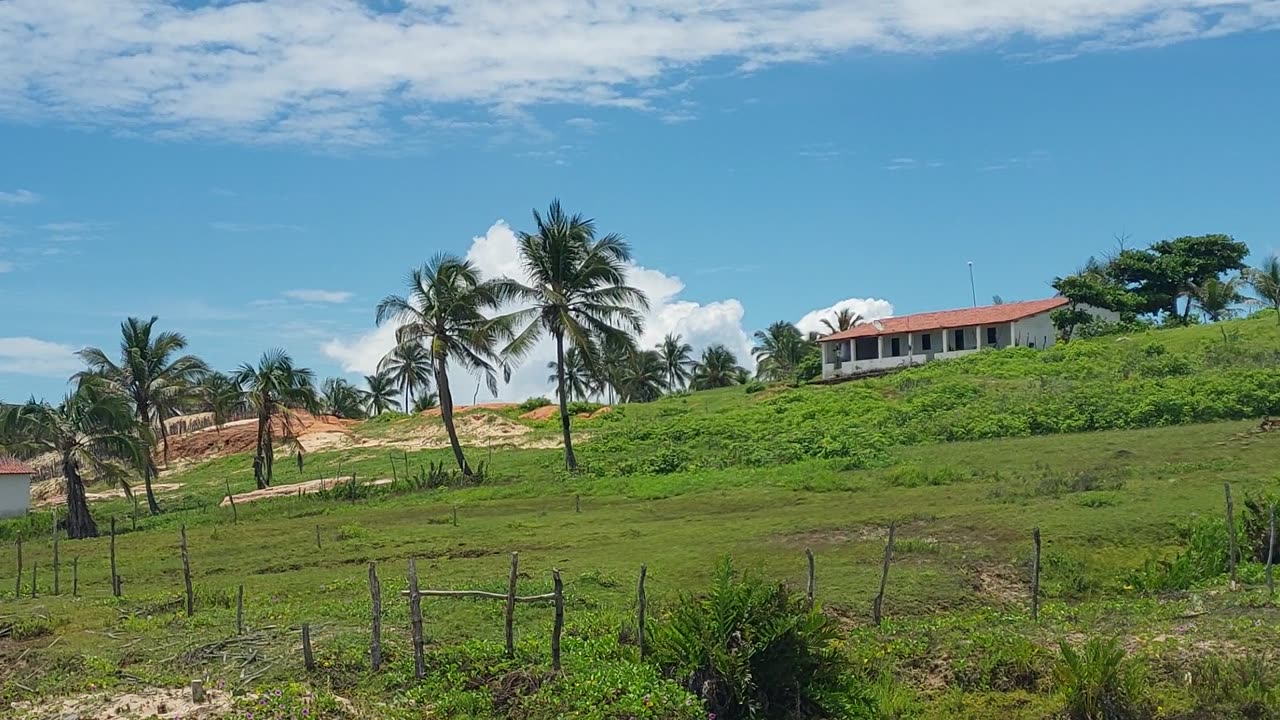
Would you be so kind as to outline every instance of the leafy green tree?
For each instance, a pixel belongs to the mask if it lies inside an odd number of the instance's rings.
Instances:
[[[859,314],[847,308],[836,311],[832,318],[825,318],[821,320],[821,323],[827,330],[828,335],[848,330],[865,321]]]
[[[639,333],[644,325],[641,311],[649,306],[643,292],[626,284],[627,264],[631,256],[629,246],[620,235],[610,234],[598,238],[594,221],[580,214],[568,215],[556,199],[545,216],[534,210],[536,233],[520,232],[519,249],[523,269],[531,282],[528,286],[512,280],[505,281],[504,296],[531,307],[511,314],[513,323],[525,326],[503,352],[514,359],[525,356],[544,333],[550,334],[556,345],[557,385],[566,465],[571,472],[577,465],[572,445],[567,386],[563,371],[567,346],[578,347],[588,367],[597,367],[599,354],[596,337],[608,342]]]
[[[172,332],[153,333],[158,317],[145,321],[131,317],[121,324],[120,356],[118,362],[111,359],[100,348],[88,347],[77,353],[88,365],[87,373],[103,378],[131,400],[138,421],[139,439],[147,449],[147,460],[143,465],[143,475],[148,508],[152,514],[158,514],[160,509],[152,487],[152,480],[159,472],[151,455],[152,427],[158,427],[163,441],[166,465],[169,453],[165,421],[169,414],[163,411],[193,394],[196,383],[208,369],[205,363],[193,355],[177,355],[188,346],[183,334]]]
[[[397,392],[394,379],[389,373],[381,372],[371,375],[366,375],[364,379],[366,384],[365,395],[368,412],[375,416],[379,415],[394,408]]]
[[[273,468],[275,437],[278,423],[282,441],[287,444],[296,444],[296,438],[292,423],[290,409],[295,408],[315,409],[318,405],[314,382],[314,373],[309,369],[295,366],[291,356],[282,349],[273,349],[264,353],[256,366],[244,363],[232,377],[233,382],[244,390],[246,404],[257,413],[257,436],[255,460],[255,480],[259,489],[269,487],[273,478]]]
[[[230,417],[245,408],[245,399],[243,391],[228,375],[218,372],[208,372],[200,380],[197,387],[197,392],[204,408],[212,414],[215,427],[219,433]]]
[[[682,337],[677,334],[667,334],[657,348],[664,370],[666,386],[668,390],[675,391],[683,388],[691,378],[691,367],[694,363],[692,356],[693,349],[691,345],[682,341]]]
[[[411,406],[413,397],[420,391],[430,390],[433,371],[431,354],[420,340],[398,343],[381,361],[378,368],[379,373],[388,375],[398,386],[404,394],[403,408],[407,412]]]
[[[323,412],[344,419],[361,419],[367,416],[365,409],[368,399],[363,391],[344,378],[328,378],[322,383],[320,397],[320,407]]]
[[[756,344],[752,351],[757,361],[757,374],[761,379],[777,381],[793,377],[797,368],[811,345],[800,331],[791,323],[784,321],[772,323],[766,330],[754,332]]]
[[[84,474],[86,470],[99,479],[124,483],[131,470],[145,467],[149,450],[129,397],[103,378],[87,376],[81,378],[75,390],[57,407],[33,400],[22,406],[11,406],[0,412],[0,438],[8,450],[23,454],[54,453],[59,459],[66,488],[68,537],[75,539],[96,537],[98,532],[86,499]]]
[[[502,318],[489,318],[486,313],[496,310],[505,300],[502,283],[482,279],[479,271],[471,262],[446,254],[439,254],[411,274],[407,296],[390,295],[379,303],[376,314],[378,324],[397,322],[397,342],[420,344],[428,347],[443,421],[459,468],[468,477],[473,475],[457,436],[453,412],[454,405],[448,370],[452,363],[481,377],[493,395],[497,394],[497,345],[511,337],[510,322]]]
[[[1244,276],[1246,281],[1252,288],[1259,298],[1271,306],[1276,312],[1278,321],[1280,321],[1280,257],[1273,255],[1265,260],[1261,266],[1247,270]]]
[[[581,353],[576,347],[571,347],[566,350],[564,375],[567,390],[570,400],[585,400],[591,392],[593,380],[590,371],[586,366]],[[546,380],[550,385],[557,385],[559,378],[559,367],[556,361],[547,362],[547,368],[552,371]]]
[[[695,390],[705,390],[738,384],[741,380],[741,374],[746,369],[739,366],[736,356],[724,344],[714,344],[704,349],[699,362],[695,363],[690,387]]]
[[[1210,279],[1232,271],[1242,270],[1248,251],[1247,245],[1221,233],[1198,236],[1187,236],[1156,242],[1147,250],[1126,249],[1119,252],[1106,266],[1106,274],[1138,297],[1136,312],[1143,314],[1165,313],[1169,317],[1185,322],[1189,319],[1194,291]],[[1178,310],[1178,302],[1186,299],[1181,315]]]
[[[620,389],[624,402],[650,402],[659,398],[666,387],[666,367],[659,352],[654,350],[638,350],[630,355],[620,372]]]

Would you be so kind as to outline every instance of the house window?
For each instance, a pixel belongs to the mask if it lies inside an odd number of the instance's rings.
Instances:
[[[958,329],[954,331],[954,350],[960,351],[965,349],[965,335],[963,329]]]
[[[926,334],[921,335],[921,349],[924,351],[932,351],[931,342],[931,334]]]
[[[854,354],[856,360],[867,360],[879,358],[879,346],[880,338],[874,337],[860,337],[855,340]]]
[[[901,356],[901,339],[896,337],[891,339],[890,346],[890,352],[893,357],[897,357]]]
[[[998,341],[998,329],[995,327],[988,327],[987,330],[987,345],[997,345]]]

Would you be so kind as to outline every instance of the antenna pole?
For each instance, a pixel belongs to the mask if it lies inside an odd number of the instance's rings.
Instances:
[[[968,266],[971,285],[971,291],[973,307],[977,308],[976,293],[976,286],[974,280],[974,265],[972,261],[968,261]]]

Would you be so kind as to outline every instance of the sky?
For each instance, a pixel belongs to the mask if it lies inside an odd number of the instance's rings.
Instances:
[[[121,320],[156,315],[218,369],[229,369],[280,346],[321,376],[366,374],[391,344],[391,331],[374,325],[374,305],[389,293],[402,293],[408,271],[440,251],[466,256],[489,275],[520,276],[514,236],[555,198],[629,240],[635,252],[631,278],[652,300],[643,343],[676,331],[697,348],[724,342],[749,366],[750,333],[782,319],[811,330],[837,306],[876,317],[970,305],[969,261],[979,303],[1050,296],[1049,282],[1126,237],[1135,246],[1174,236],[1223,232],[1249,243],[1255,260],[1276,252],[1280,238],[1280,0],[256,0],[0,0],[0,399],[60,398],[85,346],[116,350]],[[548,392],[545,343],[499,392],[512,401]],[[471,378],[454,380],[457,400],[489,399]]]

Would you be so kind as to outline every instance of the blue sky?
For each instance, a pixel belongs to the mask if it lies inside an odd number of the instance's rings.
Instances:
[[[1225,231],[1250,244],[1257,258],[1275,252],[1280,231],[1280,90],[1273,73],[1280,64],[1280,6],[1264,0],[1217,3],[1182,0],[983,1],[789,2],[639,0],[629,3],[540,0],[449,3],[270,0],[212,4],[155,0],[8,0],[0,12],[0,399],[60,395],[82,345],[113,346],[123,317],[155,314],[219,368],[230,368],[278,345],[323,375],[366,372],[390,341],[373,327],[373,305],[401,287],[406,271],[439,250],[469,256],[490,273],[517,273],[510,237],[555,196],[634,243],[637,282],[655,298],[647,340],[675,330],[699,345],[723,341],[745,354],[750,333],[776,319],[801,320],[839,304],[899,314],[968,304],[967,260],[975,263],[979,298],[1025,299],[1050,295],[1047,282],[1128,233],[1136,245],[1176,235]],[[544,391],[545,358],[537,355],[502,394],[516,399]]]

